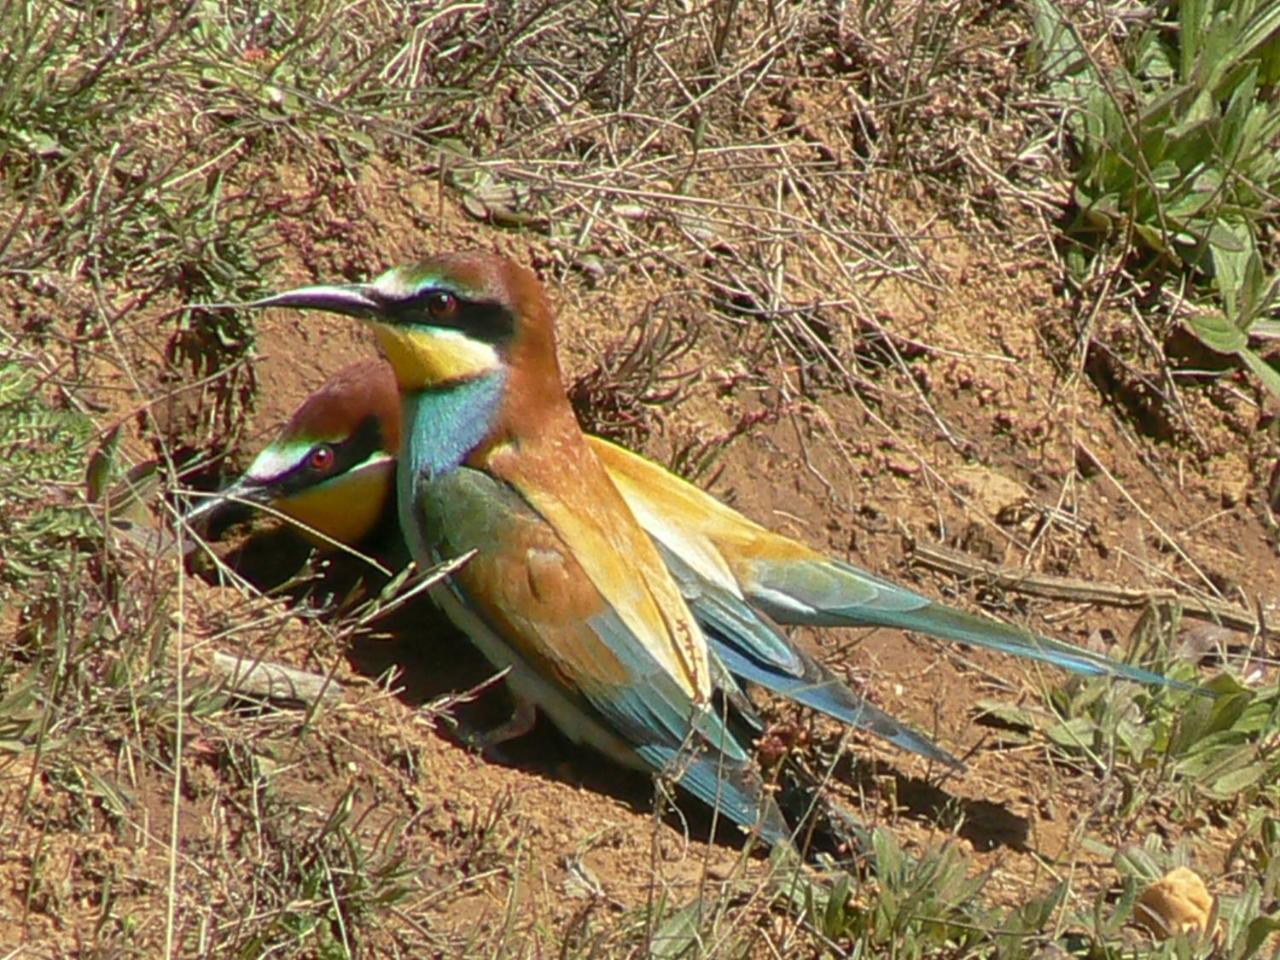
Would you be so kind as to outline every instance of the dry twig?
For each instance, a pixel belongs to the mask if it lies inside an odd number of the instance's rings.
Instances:
[[[980,578],[1001,590],[1055,600],[1131,608],[1143,607],[1153,602],[1177,604],[1187,616],[1254,634],[1275,635],[1275,629],[1247,610],[1224,602],[1183,595],[1171,590],[1156,590],[1095,583],[1078,579],[1033,573],[1019,568],[1003,567],[935,545],[915,543],[911,548],[910,560],[930,569],[966,578]]]
[[[329,677],[282,664],[215,651],[212,664],[214,673],[218,674],[229,689],[247,696],[274,701],[290,701],[310,705],[321,702],[332,703],[340,702],[344,695],[342,686]]]

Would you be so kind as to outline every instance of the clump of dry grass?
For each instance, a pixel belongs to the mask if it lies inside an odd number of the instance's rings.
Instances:
[[[683,368],[697,337],[697,327],[689,316],[664,313],[661,301],[650,305],[631,323],[619,338],[606,346],[597,364],[569,385],[568,396],[583,429],[634,448],[642,447],[652,431],[656,408],[677,404],[686,393],[690,382],[700,372],[695,368]],[[670,299],[684,301],[685,296],[675,295]]]

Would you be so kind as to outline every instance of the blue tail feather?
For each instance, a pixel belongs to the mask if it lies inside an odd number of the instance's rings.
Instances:
[[[679,785],[712,808],[744,828],[759,829],[760,835],[768,844],[786,846],[791,844],[791,830],[773,799],[765,791],[752,765],[732,762],[723,756],[706,750],[674,749],[664,745],[654,744],[638,748],[637,753],[656,769],[667,771],[676,778]]]
[[[789,677],[766,669],[726,644],[716,645],[726,666],[737,676],[857,728],[873,734],[903,749],[955,768],[963,768],[963,763],[931,740],[855,694],[835,676],[813,679]]]
[[[751,584],[743,584],[749,599],[781,623],[821,626],[878,626],[915,631],[935,638],[990,648],[1008,654],[1037,660],[1087,675],[1117,677],[1141,683],[1208,693],[1202,688],[1064,642],[1041,636],[1011,625],[951,608],[862,570],[837,561],[822,562],[756,563]]]

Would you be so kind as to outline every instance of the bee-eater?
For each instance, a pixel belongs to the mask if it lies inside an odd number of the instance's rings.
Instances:
[[[274,438],[254,459],[244,474],[217,496],[206,498],[184,516],[185,523],[198,530],[217,525],[241,505],[265,505],[300,522],[300,530],[322,547],[338,543],[352,546],[384,537],[398,540],[394,493],[396,455],[400,445],[400,403],[394,379],[384,361],[357,361],[340,370],[308,397]]]
[[[658,549],[638,523],[580,430],[562,387],[551,306],[533,273],[505,258],[485,253],[458,253],[387,271],[371,283],[307,287],[259,300],[249,306],[315,309],[356,317],[371,325],[393,370],[401,402],[401,438],[396,496],[401,528],[415,560],[423,567],[471,554],[470,560],[431,595],[495,666],[504,669],[516,700],[537,705],[568,737],[638,769],[669,774],[699,799],[773,843],[787,843],[788,826],[766,789],[734,717],[741,695],[706,643]]]

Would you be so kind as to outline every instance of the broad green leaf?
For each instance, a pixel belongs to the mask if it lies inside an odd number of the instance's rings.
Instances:
[[[1252,247],[1252,237],[1247,227],[1242,224],[1227,225],[1220,222],[1210,226],[1209,233],[1210,255],[1213,265],[1216,285],[1223,302],[1224,314],[1237,326],[1239,295],[1248,272],[1250,260],[1257,256]]]
[[[117,469],[117,460],[122,424],[117,423],[108,433],[106,437],[91,455],[86,472],[86,497],[91,502],[100,502],[104,497]]]
[[[1094,856],[1106,858],[1113,858],[1118,855],[1118,851],[1115,847],[1096,837],[1089,835],[1082,835],[1080,839],[1080,846],[1083,851]]]
[[[701,900],[696,900],[676,911],[665,919],[654,932],[650,941],[650,955],[661,960],[673,960],[677,958],[699,956],[702,939],[700,931],[700,923],[707,909]]]
[[[842,873],[829,893],[823,915],[823,929],[827,936],[837,938],[845,934],[848,927],[848,915],[850,911],[850,896],[851,884],[849,876]]]
[[[1191,79],[1202,50],[1203,38],[1211,17],[1210,0],[1183,0],[1178,4],[1179,32],[1180,75],[1184,81]]]
[[[1217,313],[1204,313],[1186,318],[1187,327],[1206,346],[1221,354],[1235,354],[1247,346],[1247,339],[1242,331],[1238,329],[1223,316]]]
[[[1234,960],[1247,960],[1256,954],[1272,935],[1280,931],[1280,916],[1274,915],[1255,917],[1248,926],[1243,950],[1236,955]]]
[[[1216,736],[1196,745],[1195,752],[1177,763],[1176,768],[1179,775],[1205,787],[1232,772],[1248,765],[1256,755],[1256,746],[1242,742],[1237,738],[1235,743],[1225,743],[1221,736]]]
[[[1253,333],[1255,326],[1260,318],[1270,312],[1275,305],[1280,294],[1280,275],[1268,279],[1260,256],[1255,253],[1249,264],[1245,279],[1245,287],[1242,293],[1243,301],[1241,310],[1237,317],[1237,325]]]
[[[1159,226],[1140,221],[1133,223],[1133,229],[1143,241],[1154,252],[1164,255],[1170,254],[1170,247],[1166,240],[1166,234]]]
[[[1086,747],[1092,744],[1094,734],[1097,730],[1097,725],[1089,717],[1074,717],[1066,722],[1047,729],[1044,733],[1049,739],[1062,746],[1075,747]]]
[[[1149,884],[1160,878],[1164,872],[1161,867],[1147,850],[1139,846],[1131,845],[1117,852],[1113,861],[1118,872],[1125,876],[1133,878],[1144,884]]]
[[[1162,160],[1151,169],[1151,180],[1158,188],[1167,189],[1182,177],[1178,165],[1168,160]]]
[[[1253,249],[1253,241],[1252,232],[1246,224],[1241,222],[1217,221],[1210,226],[1208,237],[1209,242],[1215,249],[1235,253],[1244,253]]]
[[[1257,9],[1255,13],[1245,25],[1237,37],[1237,59],[1249,58],[1257,54],[1267,62],[1278,55],[1276,51],[1280,48],[1280,5],[1273,3],[1263,3]]]
[[[1270,765],[1262,762],[1256,762],[1226,774],[1220,777],[1207,787],[1207,792],[1219,799],[1224,800],[1231,799],[1248,788],[1253,786],[1261,779],[1271,771]]]
[[[1216,190],[1195,190],[1177,199],[1165,208],[1166,215],[1172,219],[1183,220],[1199,214],[1207,208],[1217,197]]]
[[[1237,724],[1247,707],[1254,699],[1253,692],[1246,690],[1242,690],[1233,694],[1217,696],[1213,701],[1205,727],[1207,732],[1217,733],[1229,730]]]
[[[1046,718],[1043,714],[1039,714],[1030,710],[1000,701],[989,699],[980,699],[976,705],[979,715],[987,715],[1012,726],[1033,730],[1042,727]]]
[[[1092,74],[1091,62],[1074,26],[1066,20],[1059,4],[1053,0],[1033,0],[1031,7],[1032,24],[1036,35],[1036,46],[1040,59],[1039,68],[1058,84],[1067,78],[1082,72]]]

